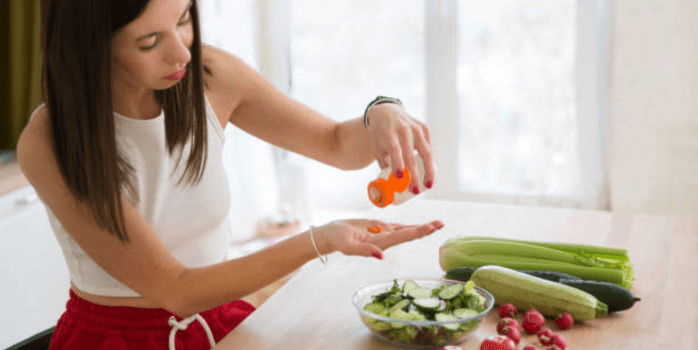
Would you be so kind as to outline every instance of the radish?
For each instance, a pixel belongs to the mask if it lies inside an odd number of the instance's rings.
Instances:
[[[501,318],[507,317],[514,318],[517,314],[517,310],[516,308],[513,304],[509,303],[505,303],[507,304],[502,304],[499,309],[499,314]]]
[[[491,336],[483,341],[481,345],[480,350],[516,350],[516,345],[514,341],[504,336]]]
[[[537,336],[539,340],[542,345],[551,345],[552,343],[551,338],[553,333],[552,332],[549,328],[542,328],[537,334]]]
[[[510,328],[515,328],[518,330],[520,327],[519,322],[513,318],[505,317],[498,322],[497,326],[497,330],[498,334],[502,334],[501,332],[503,328],[507,327]]]
[[[530,309],[523,314],[523,320],[522,324],[525,331],[530,334],[534,334],[538,332],[545,323],[545,320],[542,314],[538,311],[534,309]]]
[[[564,337],[560,334],[554,334],[551,338],[551,340],[552,344],[558,347],[562,350],[565,350],[567,345],[567,343]]]
[[[564,330],[568,329],[572,326],[574,322],[573,318],[570,313],[565,312],[560,315],[556,320],[555,318],[555,324],[557,325],[559,329]]]

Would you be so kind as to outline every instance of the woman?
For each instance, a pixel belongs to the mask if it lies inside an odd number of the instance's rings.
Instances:
[[[342,169],[359,169],[377,159],[383,167],[415,169],[414,149],[419,152],[426,165],[424,185],[413,181],[412,188],[432,186],[434,174],[428,128],[407,114],[397,100],[383,99],[368,106],[364,117],[338,124],[280,93],[243,62],[225,52],[200,44],[197,0],[41,0],[44,103],[36,109],[21,136],[16,153],[23,171],[45,204],[54,232],[64,252],[71,276],[70,301],[56,328],[50,349],[205,349],[213,345],[246,317],[254,308],[239,299],[290,273],[312,259],[337,251],[346,254],[381,258],[385,248],[427,235],[444,226],[440,220],[414,226],[368,220],[338,220],[293,236],[266,249],[238,259],[225,260],[225,222],[230,202],[222,161],[223,129],[228,122],[270,143]],[[384,229],[380,234],[369,233],[366,228],[378,224]]]

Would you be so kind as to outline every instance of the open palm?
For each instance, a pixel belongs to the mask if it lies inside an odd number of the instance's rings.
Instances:
[[[372,256],[381,259],[384,250],[392,246],[396,245],[426,236],[445,226],[438,220],[419,225],[405,225],[374,220],[362,219],[351,219],[347,220],[337,220],[317,228],[326,239],[328,252],[338,251],[346,255]],[[377,233],[369,232],[368,227],[380,226],[381,231]]]

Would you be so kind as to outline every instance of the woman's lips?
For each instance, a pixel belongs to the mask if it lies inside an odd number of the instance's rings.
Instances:
[[[166,78],[166,79],[171,80],[178,80],[182,78],[183,78],[186,73],[186,67],[182,69],[167,77]]]

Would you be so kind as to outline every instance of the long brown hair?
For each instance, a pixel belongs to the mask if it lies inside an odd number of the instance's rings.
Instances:
[[[74,196],[88,205],[95,222],[125,242],[129,241],[122,208],[122,190],[128,190],[137,198],[133,185],[134,170],[117,149],[115,132],[111,85],[111,40],[115,32],[142,14],[151,0],[41,0],[42,88],[52,127],[53,144],[61,172]],[[157,99],[165,113],[166,140],[170,154],[191,141],[191,151],[187,159],[185,171],[179,183],[185,180],[189,184],[198,183],[203,175],[207,158],[206,112],[205,108],[201,41],[197,1],[192,0],[191,11],[193,34],[191,57],[185,77],[174,87],[156,93]]]

